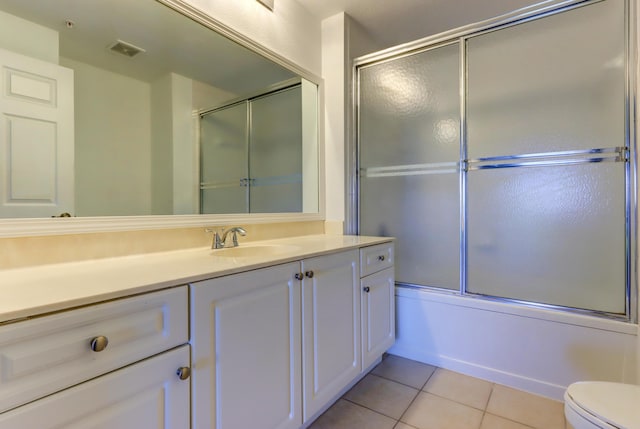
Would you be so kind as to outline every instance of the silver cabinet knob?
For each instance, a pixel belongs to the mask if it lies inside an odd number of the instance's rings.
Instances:
[[[90,347],[92,351],[96,352],[100,352],[104,350],[107,346],[108,344],[108,338],[104,336],[98,336],[93,338],[90,342]]]
[[[294,276],[296,280],[303,280],[304,276],[304,274],[302,273],[296,273],[295,276]]]
[[[379,261],[383,261],[385,260],[385,256],[384,255],[380,255],[379,257],[378,255],[378,259]]]
[[[305,274],[306,277],[309,278],[313,278],[314,276],[314,272],[312,271],[306,271]]]
[[[176,372],[180,380],[185,380],[189,378],[191,374],[191,370],[190,367],[180,367]]]
[[[366,286],[368,287],[364,287],[363,290],[364,292],[369,293],[370,291],[370,287]]]

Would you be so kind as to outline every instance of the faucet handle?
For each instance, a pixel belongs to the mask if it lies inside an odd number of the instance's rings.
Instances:
[[[219,233],[217,229],[211,228],[206,228],[204,232],[213,233],[213,238],[212,242],[211,249],[219,249],[223,247],[224,247]],[[224,231],[224,228],[222,228],[222,231]]]
[[[238,232],[241,236],[246,236],[246,231],[241,227],[234,227],[229,231],[233,233],[232,237],[233,247],[237,247],[239,245],[237,237]]]

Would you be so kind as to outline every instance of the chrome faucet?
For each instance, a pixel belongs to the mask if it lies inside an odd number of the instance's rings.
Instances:
[[[225,231],[223,228],[223,234],[221,237],[218,232],[219,231],[215,231],[214,234],[212,246],[212,249],[221,249],[227,247],[236,247],[239,245],[237,237],[237,233],[244,237],[246,234],[246,230],[241,227],[233,227]],[[229,233],[232,233],[232,246],[228,246],[226,243],[227,241],[227,237]]]

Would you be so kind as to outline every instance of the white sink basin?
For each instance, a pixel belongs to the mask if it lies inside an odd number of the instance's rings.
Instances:
[[[278,256],[293,253],[300,250],[300,246],[290,245],[273,244],[255,245],[248,244],[246,245],[241,245],[237,247],[218,249],[213,250],[211,254],[217,257],[240,258],[254,258]]]

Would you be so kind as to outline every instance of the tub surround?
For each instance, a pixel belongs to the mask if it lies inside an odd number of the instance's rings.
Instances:
[[[388,242],[389,238],[329,235],[308,235],[303,236],[256,241],[249,244],[241,240],[240,246],[263,245],[272,245],[282,249],[275,255],[266,253],[239,257],[228,257],[216,256],[216,251],[210,249],[208,245],[196,248],[81,261],[11,269],[0,271],[0,292],[4,298],[0,301],[0,324],[56,311],[189,283],[321,255],[333,252]]]
[[[562,400],[565,389],[573,382],[584,380],[595,380],[628,383],[637,383],[638,357],[637,351],[638,325],[619,321],[482,300],[476,298],[427,290],[396,288],[397,340],[390,352],[397,355],[558,400]]]

